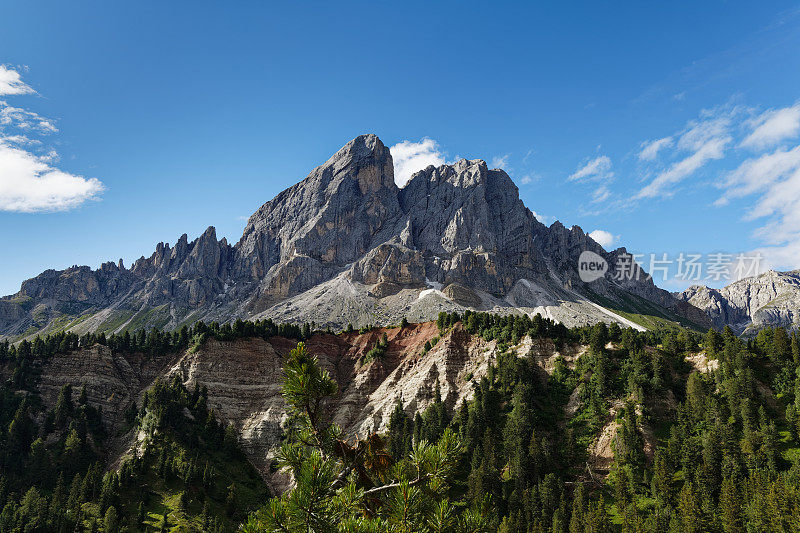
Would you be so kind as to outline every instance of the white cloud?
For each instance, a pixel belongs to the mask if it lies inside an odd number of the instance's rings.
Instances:
[[[28,111],[24,109],[10,106],[4,101],[0,101],[0,126],[17,128],[24,131],[31,131],[42,134],[56,133],[58,130],[51,120],[44,117],[36,113]]]
[[[602,185],[595,190],[592,195],[592,203],[600,203],[605,201],[612,195],[609,189],[606,185]]]
[[[651,161],[656,158],[660,150],[672,146],[674,142],[672,136],[651,141],[647,141],[641,144],[642,149],[638,155],[639,160],[646,161]]]
[[[761,259],[758,271],[763,272],[770,269],[777,270],[793,270],[797,269],[800,262],[800,238],[781,246],[769,246],[757,248],[753,252],[760,255]]]
[[[754,231],[754,236],[766,245],[755,250],[763,255],[765,262],[764,267],[779,269],[797,269],[800,265],[800,145],[790,149],[778,149],[773,152],[746,160],[735,170],[728,174],[720,186],[724,191],[721,197],[714,204],[719,206],[728,204],[730,200],[751,196],[755,197],[755,202],[747,211],[743,217],[747,220],[763,220],[763,224]]]
[[[0,141],[0,211],[32,212],[65,210],[76,207],[86,201],[97,197],[104,189],[103,185],[98,179],[90,179],[64,172],[49,165],[46,159],[16,147],[11,146]]]
[[[613,245],[616,240],[615,236],[609,232],[604,230],[597,229],[589,233],[589,236],[596,242],[606,249],[610,249]]]
[[[790,150],[776,150],[775,152],[746,160],[735,170],[729,173],[718,187],[725,189],[723,194],[714,204],[718,206],[727,205],[730,200],[744,197],[767,188],[800,166],[800,146]]]
[[[505,155],[493,157],[491,161],[491,168],[496,169],[501,169],[506,170],[508,165],[508,161],[511,154],[505,154]]]
[[[0,64],[0,96],[7,95],[12,95],[31,94],[35,92],[33,89],[23,82],[22,82],[20,74],[16,71]]]
[[[87,178],[66,172],[52,166],[59,158],[58,153],[31,136],[43,136],[58,132],[52,120],[25,109],[9,105],[6,101],[0,100],[0,211],[29,212],[56,211],[74,208],[89,200],[97,198],[104,189],[103,183],[94,178]],[[0,95],[21,95],[35,93],[32,89],[22,81],[18,72],[0,65]]]
[[[723,158],[725,148],[729,143],[731,138],[710,140],[696,151],[684,159],[675,163],[667,170],[658,175],[653,181],[638,192],[637,198],[652,198],[662,194],[671,195],[674,191],[669,190],[669,186],[680,182],[710,161]]]
[[[689,122],[679,138],[677,145],[679,149],[687,151],[695,151],[699,150],[710,142],[719,139],[729,138],[729,132],[734,115],[739,111],[734,109],[732,110],[708,110],[701,112],[701,116],[700,120],[693,120]]]
[[[661,172],[636,195],[635,199],[650,198],[662,195],[668,196],[674,193],[672,186],[681,182],[711,161],[720,159],[724,156],[726,148],[733,140],[729,132],[733,116],[738,110],[734,109],[729,111],[712,110],[701,113],[701,119],[690,121],[681,134],[677,142],[677,149],[682,152],[690,152],[688,155],[671,164],[667,169]]]
[[[21,145],[40,145],[42,142],[36,139],[32,139],[24,135],[8,135],[4,136],[0,135],[0,139],[1,139],[8,144]]]
[[[533,149],[529,149],[526,154],[523,158],[522,163],[523,161],[523,165],[527,165],[531,156],[533,155],[534,151]]]
[[[752,132],[741,142],[740,146],[755,149],[761,149],[773,146],[784,140],[796,137],[800,131],[800,103],[793,106],[764,112],[749,123],[753,128]]]
[[[613,172],[610,171],[612,164],[610,158],[604,155],[600,156],[590,160],[568,177],[568,181],[595,180],[609,178],[613,176]]]
[[[756,235],[769,244],[780,244],[795,240],[800,241],[800,167],[796,167],[785,173],[781,179],[777,179],[764,188],[755,204],[746,214],[745,218],[750,220],[767,219],[767,224],[755,231]],[[800,262],[795,267],[800,266]]]
[[[394,178],[398,187],[404,187],[414,173],[431,165],[438,166],[445,164],[445,157],[435,140],[428,138],[423,138],[420,142],[414,142],[405,140],[392,146],[390,150],[393,159],[394,167]]]
[[[647,180],[632,200],[670,196],[676,192],[678,184],[697,177],[704,169],[720,171],[710,162],[725,159],[735,170],[723,171],[717,186],[721,191],[713,205],[725,206],[738,199],[743,211],[729,215],[756,223],[752,236],[760,245],[756,250],[764,255],[766,267],[795,269],[800,267],[800,147],[796,140],[800,134],[800,101],[790,106],[754,113],[754,109],[729,103],[713,109],[701,111],[697,119],[688,122],[683,129],[670,136],[644,142],[639,147],[638,160],[645,163],[652,162],[646,169]],[[747,148],[757,152],[751,158],[742,160],[746,154],[731,147]],[[606,192],[600,186],[595,192],[595,198],[602,198]]]
[[[521,178],[520,182],[522,185],[526,185],[531,183],[533,180],[532,178],[528,173]]]
[[[545,215],[540,214],[535,211],[532,211],[533,216],[540,222],[543,224],[548,225],[552,224],[556,220],[555,217],[551,216]]]

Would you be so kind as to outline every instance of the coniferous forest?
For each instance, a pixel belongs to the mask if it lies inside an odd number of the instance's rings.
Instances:
[[[544,318],[470,313],[440,315],[437,324],[441,336],[454,327],[498,344],[487,374],[472,381],[472,399],[452,409],[446,405],[437,386],[430,406],[418,413],[395,406],[387,431],[357,439],[345,434],[331,419],[328,400],[337,396],[338,385],[303,342],[315,334],[313,325],[279,325],[270,321],[199,324],[173,332],[152,330],[106,335],[60,333],[28,342],[0,343],[0,531],[408,531],[596,532],[605,531],[800,531],[800,338],[782,328],[763,329],[754,338],[739,338],[729,329],[700,333],[682,329],[641,332],[605,324],[569,329]],[[289,412],[276,467],[291,473],[294,484],[283,494],[273,494],[240,449],[235,429],[217,418],[207,404],[207,392],[202,383],[187,388],[179,379],[156,380],[138,404],[125,411],[125,427],[112,432],[80,384],[64,385],[54,405],[46,405],[36,390],[42,360],[99,343],[117,352],[139,352],[149,356],[198,348],[209,338],[231,342],[238,338],[282,336],[298,343],[283,362],[283,396]],[[575,361],[559,357],[548,370],[511,349],[525,337],[552,340],[556,348],[579,344],[585,348]],[[140,451],[118,461],[113,446],[126,436],[137,436]],[[610,464],[598,465],[589,453],[605,435],[610,435]],[[363,355],[365,361],[384,356],[385,338]],[[702,372],[686,358],[705,354]]]

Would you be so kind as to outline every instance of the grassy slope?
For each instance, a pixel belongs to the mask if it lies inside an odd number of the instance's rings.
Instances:
[[[235,530],[249,511],[256,509],[268,499],[269,492],[260,476],[241,453],[231,455],[221,450],[204,447],[198,450],[189,450],[185,445],[175,442],[154,441],[148,454],[147,473],[140,481],[140,485],[123,490],[120,497],[127,515],[136,516],[139,502],[144,502],[146,514],[145,523],[151,528],[159,530],[163,515],[167,511],[170,531],[203,531],[203,513],[205,500],[209,505],[209,515],[222,521],[226,530]],[[208,490],[197,488],[188,488],[189,500],[188,508],[181,510],[180,495],[186,488],[185,482],[175,475],[166,480],[156,474],[156,462],[161,450],[165,446],[169,447],[172,454],[178,455],[181,466],[193,457],[202,465],[209,463],[215,471],[213,487]],[[230,484],[236,484],[237,512],[233,517],[227,516],[225,502]]]
[[[613,300],[587,289],[591,300],[629,320],[649,329],[667,329],[676,330],[681,327],[697,331],[705,331],[703,327],[662,307],[639,296],[623,291],[615,291],[616,300]]]

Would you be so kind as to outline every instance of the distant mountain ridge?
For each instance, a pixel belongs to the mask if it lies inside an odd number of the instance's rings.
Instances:
[[[173,246],[159,242],[150,258],[141,257],[129,268],[109,261],[96,270],[83,266],[57,271],[51,269],[23,283],[19,293],[0,299],[0,336],[17,337],[68,329],[75,331],[112,331],[156,327],[171,329],[198,320],[227,322],[239,318],[255,319],[269,317],[285,321],[314,321],[319,327],[395,323],[403,317],[419,321],[434,318],[441,311],[475,309],[506,313],[540,313],[570,326],[604,320],[640,327],[652,325],[642,315],[707,327],[712,321],[683,298],[658,288],[648,279],[615,281],[615,265],[624,247],[608,253],[577,226],[567,229],[559,221],[548,227],[538,221],[520,199],[517,188],[505,171],[489,169],[483,160],[467,160],[417,171],[402,189],[396,187],[390,150],[374,135],[362,135],[351,141],[307,177],[264,204],[249,219],[240,241],[233,245],[218,239],[212,226],[191,243],[184,233]],[[611,265],[604,278],[587,284],[577,275],[578,256],[587,250],[597,253]]]
[[[718,329],[728,325],[738,334],[754,334],[760,329],[770,326],[780,326],[796,329],[800,323],[800,271],[780,272],[770,270],[762,274],[737,281],[719,289],[696,285],[676,294],[678,298],[705,312],[711,319],[714,326]]]

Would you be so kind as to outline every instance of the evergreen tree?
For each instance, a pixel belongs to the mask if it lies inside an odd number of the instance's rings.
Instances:
[[[136,518],[136,524],[139,529],[144,529],[145,525],[146,515],[145,507],[143,502],[140,502],[138,506]]]
[[[107,533],[116,533],[119,527],[118,522],[118,516],[115,507],[111,506],[107,510],[104,517],[104,531]]]
[[[725,478],[722,483],[719,504],[722,525],[724,533],[739,533],[743,531],[742,524],[742,515],[741,517],[742,503],[740,494],[736,484],[731,478]]]
[[[415,443],[410,458],[396,468],[391,468],[392,460],[379,436],[373,435],[352,445],[338,439],[341,430],[331,420],[324,401],[338,389],[328,372],[321,369],[316,359],[309,355],[302,342],[289,355],[284,370],[284,398],[297,424],[295,431],[296,438],[285,442],[281,451],[282,464],[293,473],[295,487],[280,497],[272,499],[265,508],[251,516],[244,528],[245,532],[278,530],[293,531],[327,530],[336,528],[373,530],[386,521],[394,531],[419,531],[456,519],[474,531],[485,531],[487,524],[483,515],[469,512],[456,517],[456,509],[447,497],[448,478],[454,470],[463,449],[453,432],[446,431],[437,445],[431,445],[424,441]],[[367,516],[363,512],[365,500],[373,510]]]

